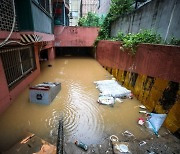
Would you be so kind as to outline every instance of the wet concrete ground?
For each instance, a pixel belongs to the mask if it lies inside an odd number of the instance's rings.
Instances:
[[[150,138],[145,139],[146,144],[141,146],[138,144],[142,141],[133,138],[129,139],[122,136],[119,136],[120,139],[121,137],[121,142],[127,142],[130,153],[137,154],[179,154],[180,152],[180,140],[176,138],[176,137],[169,133],[167,133],[159,137],[153,136]],[[64,149],[65,153],[70,154],[114,154],[112,145],[110,140],[108,138],[104,140],[103,144],[93,145],[89,146],[89,148],[87,152],[81,149],[74,144],[72,143],[65,143]]]

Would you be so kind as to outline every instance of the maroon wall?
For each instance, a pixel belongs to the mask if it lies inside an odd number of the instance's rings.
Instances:
[[[38,54],[39,47],[35,45],[34,50],[35,50],[36,64],[37,69],[34,71],[17,85],[14,89],[10,90],[9,91],[6,79],[4,72],[4,71],[1,59],[0,60],[0,90],[0,114],[4,112],[9,106],[12,102],[24,89],[24,88],[28,86],[28,84],[32,82],[40,73],[39,57]]]
[[[54,42],[55,47],[93,47],[93,44],[96,39],[98,35],[99,28],[93,27],[80,27],[72,26],[74,27],[67,26],[69,27],[59,26],[55,26],[54,30],[55,40],[55,44]]]
[[[153,45],[151,44],[140,44],[135,55],[131,55],[127,52],[123,51],[120,49],[121,45],[120,42],[106,41],[100,41],[98,44],[97,49],[96,56],[101,65],[108,67],[115,68],[119,68],[117,69],[135,72],[139,74],[144,74],[153,77],[158,77],[167,80],[171,81],[180,82],[180,75],[179,71],[180,65],[180,47],[176,46]]]

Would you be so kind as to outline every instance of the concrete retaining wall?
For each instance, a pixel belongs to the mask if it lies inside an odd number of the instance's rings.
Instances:
[[[99,63],[104,67],[126,87],[131,90],[137,98],[139,100],[151,111],[159,113],[168,113],[168,116],[165,122],[165,126],[174,133],[180,129],[180,124],[179,120],[180,112],[180,100],[179,96],[180,92],[179,88],[180,76],[179,70],[180,66],[179,60],[180,58],[180,47],[174,46],[167,46],[146,44],[142,44],[138,46],[137,52],[134,56],[129,54],[125,51],[120,51],[121,44],[120,42],[104,41],[100,41],[97,47],[96,56]]]
[[[93,47],[93,44],[96,39],[98,35],[99,28],[94,27],[76,27],[70,26],[66,27],[62,26],[55,26],[54,33],[55,37],[55,41],[54,46],[57,47]]]
[[[112,24],[111,29],[111,36],[116,36],[119,30],[126,34],[127,33],[135,33],[139,32],[140,29],[152,29],[162,36],[164,40],[169,39],[173,37],[180,39],[180,31],[179,27],[180,19],[179,13],[180,15],[180,1],[178,0],[152,0],[152,1],[141,7],[132,13],[119,18],[119,19]]]

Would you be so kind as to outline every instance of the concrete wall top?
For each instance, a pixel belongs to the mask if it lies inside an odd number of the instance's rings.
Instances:
[[[129,33],[137,33],[142,29],[151,29],[161,35],[164,40],[168,40],[174,37],[178,39],[180,39],[180,31],[179,27],[180,19],[179,13],[180,15],[180,1],[178,0],[170,0],[172,1],[166,0],[152,0],[146,4],[135,11],[125,16],[120,17],[119,19],[112,24],[111,29],[111,36],[116,36],[119,30],[126,34]]]
[[[55,41],[54,46],[57,47],[93,47],[93,44],[96,39],[98,35],[99,28],[95,27],[86,27],[70,26],[66,27],[62,26],[55,26],[54,33],[55,37]]]

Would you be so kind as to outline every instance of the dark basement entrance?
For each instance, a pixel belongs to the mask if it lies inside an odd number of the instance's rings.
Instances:
[[[68,56],[83,56],[94,57],[94,48],[92,47],[60,47],[55,49],[56,55],[57,57]]]

